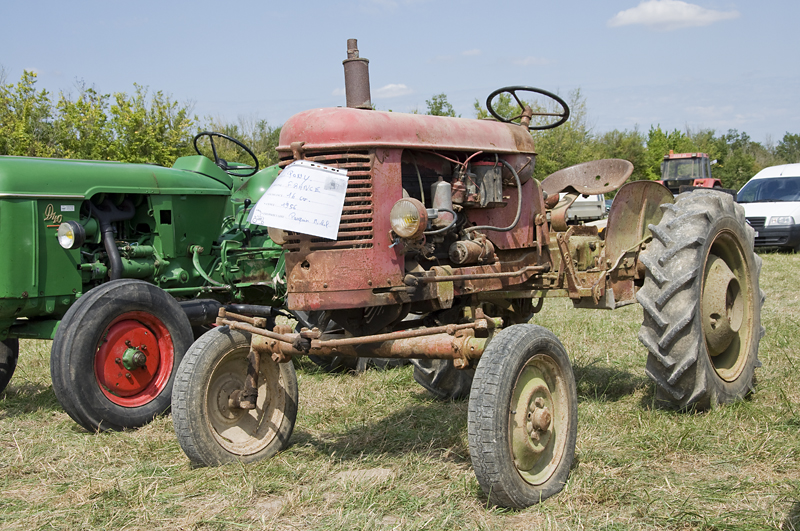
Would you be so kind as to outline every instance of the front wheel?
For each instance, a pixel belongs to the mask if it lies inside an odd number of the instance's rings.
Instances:
[[[656,384],[656,397],[659,402],[681,409],[710,407],[744,398],[753,388],[759,342],[764,332],[759,319],[765,293],[758,287],[762,259],[753,252],[754,232],[746,223],[743,209],[729,194],[699,189],[678,196],[674,204],[661,206],[665,211],[659,226],[649,226],[654,238],[640,258],[646,270],[645,281],[636,296],[645,311],[639,338],[648,350],[646,373]]]
[[[180,446],[193,464],[204,466],[214,466],[235,461],[252,462],[270,457],[287,447],[296,419],[298,399],[297,377],[292,363],[277,363],[265,354],[261,356],[258,374],[258,396],[254,409],[242,409],[236,405],[235,394],[243,389],[248,372],[248,355],[250,351],[250,335],[236,330],[215,328],[205,334],[192,345],[179,369],[172,397],[173,422]]]
[[[65,410],[78,424],[91,431],[118,430],[141,427],[169,409],[175,372],[193,339],[190,323],[177,301],[158,287],[139,280],[121,279],[103,284],[91,290],[70,307],[60,324],[53,342],[50,364],[54,393]]]
[[[521,324],[504,329],[489,343],[478,364],[469,399],[468,430],[470,453],[478,482],[491,503],[510,508],[526,508],[562,491],[569,475],[574,456],[577,434],[577,392],[571,365],[564,347],[553,333],[539,325]]]

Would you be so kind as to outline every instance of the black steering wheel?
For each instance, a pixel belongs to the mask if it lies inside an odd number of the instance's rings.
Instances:
[[[259,170],[259,163],[257,158],[253,152],[245,145],[240,141],[230,136],[217,132],[205,131],[196,135],[193,140],[194,149],[200,155],[205,155],[199,150],[197,142],[201,137],[208,136],[210,142],[215,164],[227,174],[238,177],[248,177],[253,175]],[[233,143],[246,152],[254,161],[256,165],[242,165],[230,164],[218,155],[214,141],[214,137],[220,137]],[[249,172],[250,173],[241,173],[239,172]]]
[[[511,86],[497,89],[488,96],[486,103],[487,110],[493,117],[502,122],[509,123],[516,123],[520,125],[524,125],[530,130],[543,130],[557,127],[567,121],[570,115],[570,111],[566,102],[558,96],[545,90],[528,86]],[[535,112],[517,96],[517,91],[531,92],[543,95],[555,101],[561,106],[562,112]],[[503,93],[507,93],[513,96],[522,111],[519,115],[509,118],[499,115],[492,106],[492,99]],[[547,116],[559,118],[554,123],[543,125],[528,125],[531,116]],[[528,123],[523,122],[527,116]]]

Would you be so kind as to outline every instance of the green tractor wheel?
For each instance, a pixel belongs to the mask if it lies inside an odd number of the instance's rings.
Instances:
[[[18,339],[14,338],[10,338],[0,342],[0,394],[4,391],[12,377],[16,367],[19,354],[19,346]]]
[[[90,431],[120,430],[142,426],[169,409],[176,370],[193,340],[191,327],[185,314],[175,300],[160,288],[139,280],[121,279],[101,285],[80,298],[66,313],[55,336],[51,353],[51,376],[56,397],[70,416],[79,424]]]

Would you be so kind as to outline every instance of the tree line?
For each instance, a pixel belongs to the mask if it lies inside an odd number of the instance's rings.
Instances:
[[[36,86],[36,73],[25,71],[18,83],[6,83],[4,72],[0,67],[0,155],[13,155],[153,163],[170,166],[177,157],[194,153],[192,137],[202,130],[218,131],[239,139],[252,149],[263,166],[277,162],[276,148],[281,127],[273,127],[265,120],[241,118],[236,124],[210,118],[202,120],[192,114],[192,105],[176,103],[169,95],[135,84],[133,93],[105,94],[79,83],[76,96],[60,93],[57,98]],[[660,179],[660,164],[667,152],[706,152],[715,163],[711,173],[722,180],[724,187],[737,189],[764,167],[785,163],[800,162],[800,135],[787,132],[777,144],[755,142],[745,133],[733,129],[720,134],[710,129],[664,131],[659,125],[651,126],[646,134],[638,129],[597,133],[588,125],[586,101],[577,89],[569,95],[570,119],[559,128],[532,132],[538,154],[534,174],[540,180],[553,172],[577,163],[604,158],[622,158],[634,163],[633,180]],[[426,114],[456,117],[455,111],[443,92],[426,101]],[[502,94],[497,104],[500,114],[514,114],[515,102]],[[487,111],[475,100],[475,115],[479,118],[489,117]],[[237,160],[235,153],[223,153],[223,158]]]
[[[179,103],[161,91],[153,91],[135,83],[133,93],[104,94],[79,82],[76,96],[60,93],[56,99],[47,91],[36,87],[37,75],[26,70],[18,83],[6,83],[0,69],[0,155],[7,155],[148,163],[171,166],[178,157],[195,153],[192,141],[194,135],[203,130],[219,131],[241,140],[252,149],[263,166],[277,162],[277,145],[280,129],[271,127],[266,120],[240,119],[238,123],[224,123],[217,119],[199,119],[192,112],[192,105]],[[229,161],[242,158],[232,151],[220,154]],[[244,158],[241,162],[253,162]]]

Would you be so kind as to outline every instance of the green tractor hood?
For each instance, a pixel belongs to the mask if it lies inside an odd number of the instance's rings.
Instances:
[[[0,156],[0,197],[59,197],[76,199],[89,198],[98,193],[171,194],[230,195],[233,179],[205,157],[197,155],[179,158],[171,168],[147,164],[135,164],[116,162]]]

